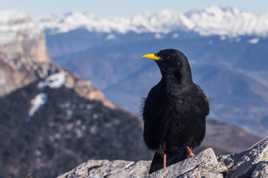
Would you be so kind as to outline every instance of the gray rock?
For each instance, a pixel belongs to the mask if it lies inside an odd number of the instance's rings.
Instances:
[[[221,173],[208,172],[204,170],[201,170],[197,168],[198,169],[195,169],[189,172],[177,177],[178,178],[223,178],[223,174]]]
[[[268,178],[268,162],[266,161],[262,161],[264,162],[259,162],[256,166],[254,170],[251,175],[252,178]]]
[[[118,161],[98,160],[91,160],[89,161],[84,163],[80,165],[74,169],[58,177],[59,178],[98,178],[107,177],[111,178],[114,177],[121,178],[128,177],[145,177],[147,174],[150,165],[150,161],[141,161],[137,162],[129,161],[124,161],[116,160]]]
[[[173,173],[169,176],[171,177],[176,176],[182,176],[190,177],[186,175],[190,172],[193,172],[190,174],[201,175],[201,177],[204,173],[206,174],[211,172],[212,173],[218,173],[226,171],[226,167],[220,164],[219,163],[215,154],[213,150],[211,149],[207,149],[202,152],[196,156],[192,158],[188,159],[185,160],[176,164],[169,166],[168,171],[168,172]],[[160,170],[152,174],[153,176],[156,175],[162,175],[164,174],[164,170]]]
[[[82,164],[76,168],[58,177],[59,178],[100,178],[104,177],[111,178],[124,178],[128,177],[137,178],[143,177],[154,178],[159,178],[164,176],[167,178],[179,177],[180,178],[204,177],[209,178],[223,178],[222,172],[226,171],[226,167],[222,165],[217,161],[217,157],[212,149],[207,149],[202,152],[196,156],[177,163],[168,167],[167,172],[165,170],[161,170],[149,175],[148,172],[150,164],[150,161],[140,161],[136,162],[122,161],[116,161],[98,160],[100,161],[91,160],[87,162]]]
[[[43,32],[39,28],[37,24],[35,24],[34,20],[26,15],[20,15],[19,17],[15,15],[1,22],[0,27],[0,33],[1,37],[0,44],[0,95],[1,97],[12,92],[21,87],[25,86],[41,77],[45,76],[50,69],[50,63],[45,42],[45,38]],[[23,28],[16,28],[21,27]]]
[[[229,169],[227,175],[228,178],[238,178],[247,176],[249,177],[252,170],[256,165],[258,163],[262,161],[268,161],[268,138],[265,138],[251,147],[247,150],[243,152],[235,154],[220,156],[219,161],[226,165],[227,168]]]
[[[211,148],[203,151],[194,157],[185,160],[169,166],[166,171],[164,170],[160,170],[149,175],[148,172],[150,164],[150,161],[136,161],[138,162],[123,161],[91,160],[58,177],[59,178],[100,178],[104,177],[109,178],[123,178],[127,177],[138,178],[144,177],[149,178],[158,178],[162,177],[169,178],[240,178],[268,178],[268,138],[265,138],[245,151],[237,154],[222,155],[217,158],[214,152]]]

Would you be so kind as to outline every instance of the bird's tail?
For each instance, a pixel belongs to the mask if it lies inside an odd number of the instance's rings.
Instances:
[[[183,160],[187,158],[187,152],[185,148],[175,149],[177,150],[168,151],[166,152],[167,156],[167,166],[169,166]],[[149,172],[150,173],[157,171],[164,168],[163,159],[163,154],[158,152],[155,152],[153,159],[151,163],[151,164]]]

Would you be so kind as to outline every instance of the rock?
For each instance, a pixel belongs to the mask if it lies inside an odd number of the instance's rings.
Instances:
[[[34,22],[31,18],[26,15],[11,11],[1,11],[0,16],[5,18],[0,19],[0,73],[1,77],[0,82],[0,96],[3,96],[38,79],[42,78],[47,76],[50,71],[54,72],[54,68],[50,63],[47,51],[43,32],[39,28]]]
[[[223,178],[222,172],[226,171],[226,167],[222,165],[217,161],[217,157],[212,149],[208,149],[203,151],[196,156],[177,163],[168,167],[168,172],[167,174],[162,170],[155,172],[150,175],[149,176],[148,172],[150,165],[150,161],[139,161],[135,162],[121,161],[114,161],[100,160],[98,161],[92,160],[82,164],[76,168],[65,174],[58,177],[59,178],[100,178],[104,177],[109,178],[124,178],[128,177],[139,178],[139,177],[158,178],[163,177],[164,174],[168,178],[177,177],[182,178],[191,177],[195,177],[218,178]]]
[[[149,175],[148,172],[150,165],[150,161],[139,161],[135,162],[123,161],[91,160],[58,177],[59,178],[100,178],[104,177],[109,178],[122,178],[126,177],[139,178],[145,177],[150,178],[158,178],[162,177],[171,178],[268,178],[268,160],[267,156],[268,150],[268,138],[265,138],[245,151],[237,154],[222,155],[217,157],[212,149],[206,149],[193,157],[172,165],[167,168],[167,172],[164,170],[160,170]]]
[[[0,36],[1,34],[0,43],[0,51],[6,54],[9,59],[21,58],[21,56],[34,59],[35,62],[40,63],[48,63],[49,59],[46,46],[45,39],[43,32],[38,25],[32,18],[25,14],[14,11],[5,11],[1,10],[0,13],[1,18],[0,21]]]
[[[65,174],[58,177],[59,178],[84,178],[97,177],[95,178],[108,177],[110,178],[115,177],[119,178],[132,177],[145,177],[147,174],[150,165],[150,161],[140,161],[136,162],[130,161],[118,161],[98,160],[92,160],[82,164],[76,168]]]
[[[265,138],[251,147],[247,150],[243,152],[235,154],[224,155],[219,157],[219,161],[226,165],[228,169],[228,171],[226,177],[229,178],[239,178],[247,176],[251,176],[250,175],[255,166],[260,162],[264,161],[268,161],[268,138]]]
[[[194,170],[187,173],[183,175],[176,177],[177,178],[223,178],[223,174],[219,173],[208,172],[197,169],[194,169]],[[174,177],[176,176],[171,176]]]
[[[252,174],[251,175],[252,178],[268,178],[268,162],[266,161],[261,161],[263,162],[259,162],[256,166]]]
[[[215,176],[218,177],[223,177],[221,173],[222,172],[226,171],[227,169],[224,165],[220,164],[219,163],[215,154],[213,150],[212,149],[208,149],[203,151],[196,156],[192,158],[190,158],[176,164],[172,165],[168,167],[168,172],[171,174],[167,176],[170,177],[195,177],[209,176],[214,178]],[[164,175],[164,170],[161,170],[151,174],[152,177],[159,177],[159,175]]]

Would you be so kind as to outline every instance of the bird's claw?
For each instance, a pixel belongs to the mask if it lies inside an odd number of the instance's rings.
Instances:
[[[186,147],[187,151],[187,156],[189,157],[193,157],[194,155],[194,154],[192,150],[189,146]]]
[[[164,168],[163,177],[167,177],[168,173],[168,169],[166,168]]]

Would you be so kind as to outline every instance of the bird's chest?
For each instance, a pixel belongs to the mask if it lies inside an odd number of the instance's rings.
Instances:
[[[178,94],[171,93],[173,94],[167,94],[166,99],[167,97],[166,105],[170,106],[170,111],[172,115],[177,115],[177,116],[182,118],[184,116],[191,116],[191,115],[195,109],[194,110],[195,104],[195,99],[192,95],[187,92],[182,92]]]

